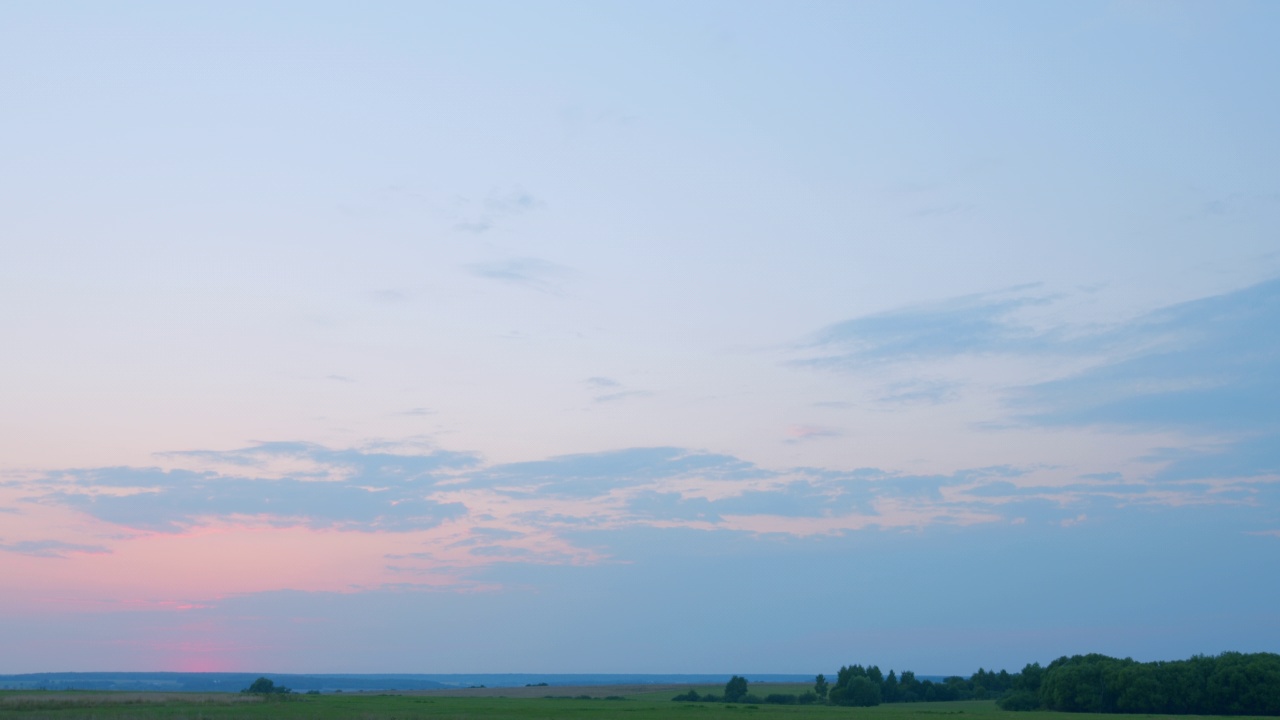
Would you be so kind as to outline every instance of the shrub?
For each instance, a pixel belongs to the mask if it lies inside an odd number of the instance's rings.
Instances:
[[[1016,690],[996,701],[997,706],[1004,710],[1011,711],[1030,711],[1040,709],[1040,701],[1036,694],[1026,690]]]

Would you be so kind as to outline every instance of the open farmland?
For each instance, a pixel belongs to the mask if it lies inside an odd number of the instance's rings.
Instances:
[[[0,720],[214,720],[249,719],[294,720],[735,720],[1071,720],[1079,715],[1051,712],[1008,713],[988,701],[900,704],[863,708],[671,702],[669,696],[688,687],[678,686],[658,690],[651,686],[593,686],[579,688],[557,687],[476,689],[509,695],[458,697],[456,691],[404,694],[341,694],[263,699],[231,694],[7,692],[0,693]],[[512,697],[539,690],[544,695],[561,695],[581,689],[593,699]],[[1090,715],[1095,720],[1111,716],[1120,720],[1130,716]]]

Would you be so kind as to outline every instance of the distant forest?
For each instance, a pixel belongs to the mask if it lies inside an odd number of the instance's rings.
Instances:
[[[1033,662],[1015,674],[980,669],[968,678],[953,676],[938,682],[917,679],[912,671],[882,673],[879,667],[855,665],[840,668],[832,685],[824,675],[817,675],[813,689],[801,694],[771,694],[762,698],[750,693],[746,679],[735,675],[726,685],[724,695],[690,692],[674,697],[676,701],[728,702],[870,706],[889,703],[995,699],[1002,709],[1014,711],[1043,709],[1068,712],[1221,715],[1280,715],[1280,655],[1268,653],[1244,654],[1231,652],[1215,656],[1196,656],[1187,660],[1143,663],[1096,654],[1059,658],[1045,667]]]
[[[1214,657],[1197,656],[1181,661],[1143,663],[1096,654],[1060,658],[1042,670],[1037,663],[1024,668],[1012,692],[1000,700],[1001,707],[1012,710],[1046,709],[1072,712],[1217,715],[1280,715],[1280,655],[1268,653],[1247,654],[1225,653]]]

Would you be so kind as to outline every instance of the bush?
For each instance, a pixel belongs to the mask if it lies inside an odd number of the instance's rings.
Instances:
[[[997,706],[1004,710],[1011,711],[1030,711],[1040,709],[1040,702],[1036,694],[1025,690],[1016,690],[996,701]]]
[[[797,704],[797,696],[793,694],[788,694],[774,693],[766,696],[763,702],[770,704],[775,704],[790,705]]]
[[[816,703],[818,699],[818,697],[816,693],[812,691],[807,691],[797,696],[797,703],[803,705],[808,705]]]

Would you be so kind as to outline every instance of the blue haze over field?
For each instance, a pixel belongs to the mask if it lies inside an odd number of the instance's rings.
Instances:
[[[1280,141],[1280,8],[1272,3],[1094,2],[1055,3],[297,3],[6,3],[0,10],[0,320],[0,631],[0,671],[273,671],[299,673],[830,673],[851,662],[946,675],[1095,651],[1145,660],[1280,647]]]

